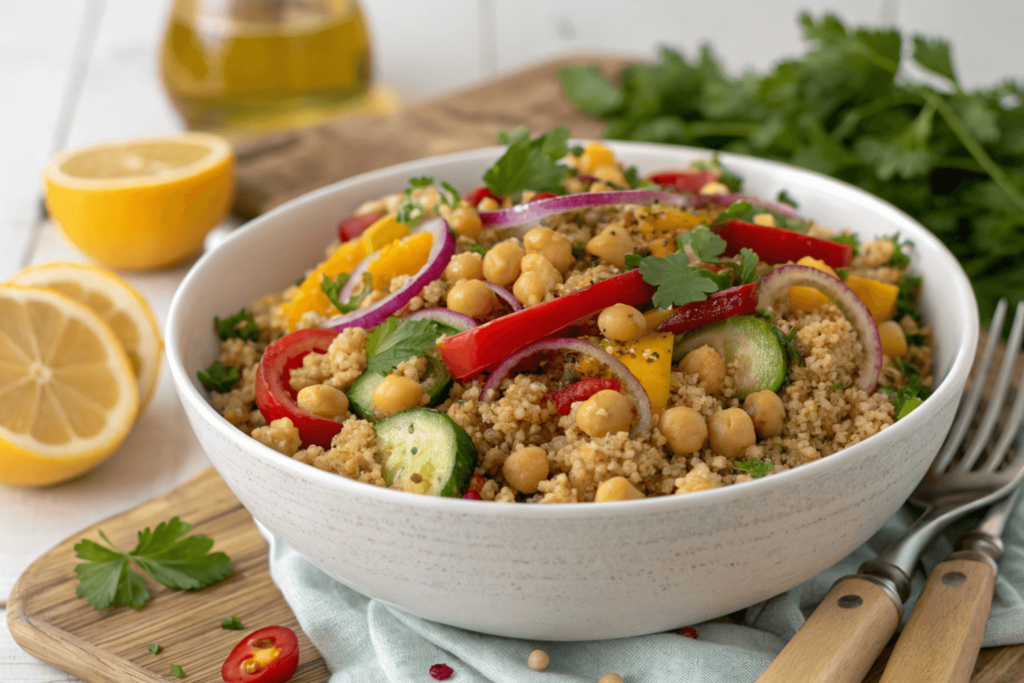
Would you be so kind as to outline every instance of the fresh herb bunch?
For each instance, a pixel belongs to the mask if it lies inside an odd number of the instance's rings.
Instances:
[[[607,119],[606,138],[696,145],[774,159],[822,172],[859,186],[892,203],[919,219],[951,249],[972,279],[984,318],[989,318],[1000,295],[1018,301],[1024,298],[1024,223],[1024,110],[1021,85],[1008,81],[991,88],[966,92],[957,79],[948,42],[914,36],[912,60],[942,81],[939,88],[900,71],[902,35],[894,30],[847,29],[833,14],[817,20],[805,13],[799,18],[805,37],[816,44],[802,59],[783,61],[765,76],[748,73],[738,78],[726,77],[708,46],[693,63],[671,50],[663,48],[659,62],[626,66],[618,83],[609,83],[595,66],[564,67],[559,75],[567,96],[580,110]]]

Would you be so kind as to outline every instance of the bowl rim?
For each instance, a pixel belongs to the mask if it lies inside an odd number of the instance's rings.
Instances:
[[[793,174],[812,184],[832,186],[898,226],[907,226],[917,233],[913,240],[927,243],[949,262],[946,271],[956,287],[957,300],[950,303],[966,313],[953,363],[944,379],[929,399],[907,417],[867,439],[828,456],[772,476],[744,482],[742,486],[727,486],[681,495],[667,495],[609,505],[479,505],[479,501],[416,495],[371,485],[306,465],[253,440],[227,421],[196,388],[185,371],[177,343],[181,311],[199,274],[215,262],[222,247],[247,238],[255,229],[306,202],[397,173],[420,174],[441,163],[459,164],[496,158],[506,149],[502,146],[493,146],[425,157],[353,176],[298,196],[235,229],[221,244],[204,254],[193,264],[175,293],[170,306],[165,333],[167,359],[179,397],[197,411],[213,418],[205,421],[262,465],[281,468],[313,485],[326,487],[336,494],[363,496],[386,504],[450,514],[472,514],[530,519],[574,519],[580,516],[642,515],[672,513],[696,507],[727,505],[738,498],[763,494],[778,486],[798,487],[835,463],[856,458],[870,448],[885,447],[909,435],[957,392],[956,386],[964,387],[974,361],[980,326],[978,309],[972,286],[958,261],[939,239],[916,220],[888,202],[853,185],[816,172],[775,161],[733,153],[718,153],[724,163],[735,160],[771,171]],[[634,142],[602,141],[627,160],[631,152],[656,151],[709,155],[715,151],[687,146]]]

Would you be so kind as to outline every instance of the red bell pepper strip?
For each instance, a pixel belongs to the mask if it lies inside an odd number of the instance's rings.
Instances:
[[[751,283],[710,294],[706,300],[685,305],[677,309],[657,326],[656,332],[670,332],[677,334],[691,330],[738,315],[747,315],[755,312],[758,301],[758,283]]]
[[[268,423],[287,416],[299,431],[303,447],[313,444],[329,449],[334,436],[340,431],[342,425],[333,421],[317,417],[299,408],[295,401],[296,392],[292,389],[288,381],[292,370],[302,365],[303,358],[310,352],[325,353],[338,333],[332,329],[307,329],[294,332],[279,339],[266,348],[258,368],[255,383],[256,402],[262,414]]]
[[[572,403],[579,401],[585,401],[598,392],[605,390],[621,391],[621,384],[617,379],[585,378],[559,389],[551,395],[551,399],[560,415],[570,415]]]
[[[495,364],[526,345],[548,336],[613,304],[620,303],[635,306],[645,303],[653,297],[656,288],[646,283],[636,269],[566,295],[499,318],[471,330],[446,338],[438,344],[440,354],[452,375],[460,380],[470,377]]]
[[[500,205],[504,201],[502,197],[495,194],[486,186],[480,186],[463,195],[462,200],[466,202],[471,206],[475,208],[484,198],[488,197],[493,199]]]
[[[672,187],[682,192],[698,193],[707,184],[718,180],[721,176],[721,171],[717,169],[709,169],[707,170],[666,171],[653,174],[648,178],[651,182]]]
[[[533,196],[527,203],[544,199],[553,198],[559,196],[555,193],[551,192],[540,192]]]
[[[365,214],[353,215],[341,221],[338,226],[339,239],[343,242],[357,237],[363,233],[367,228],[381,218],[385,214],[379,213],[367,213]]]
[[[774,227],[758,225],[733,219],[725,222],[718,230],[718,234],[729,244],[725,255],[732,256],[738,253],[741,248],[749,248],[755,252],[764,263],[775,264],[796,261],[803,257],[808,256],[821,260],[833,268],[849,268],[852,258],[852,245],[820,239],[792,231]]]
[[[296,634],[289,628],[277,626],[269,626],[255,631],[244,638],[232,650],[221,668],[222,680],[228,683],[285,683],[295,675],[299,660],[299,648]]]

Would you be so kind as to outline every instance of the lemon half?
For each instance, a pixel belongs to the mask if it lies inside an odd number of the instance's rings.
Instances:
[[[224,218],[230,206],[234,187],[234,156],[230,144],[222,137],[205,133],[188,133],[172,136],[97,144],[59,153],[43,169],[47,208],[51,216],[70,241],[88,256],[110,268],[147,269],[172,265],[198,251],[206,234]]]
[[[138,390],[128,357],[110,327],[90,308],[54,291],[0,284],[0,483],[35,486],[68,480],[94,467],[112,454],[128,435],[138,412]]]
[[[163,347],[158,323],[148,303],[137,290],[114,273],[91,265],[68,262],[52,262],[26,267],[10,280],[11,284],[49,288],[86,305],[100,316],[111,328],[125,349],[137,380],[141,412],[151,399],[157,384],[162,363]]]

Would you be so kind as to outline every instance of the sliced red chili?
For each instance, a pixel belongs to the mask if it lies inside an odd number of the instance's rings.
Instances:
[[[699,170],[694,169],[678,171],[666,171],[653,174],[648,178],[651,182],[672,187],[681,192],[697,193],[707,184],[718,180],[721,176],[721,171],[717,169]]]
[[[504,201],[502,197],[495,194],[486,186],[480,186],[470,191],[463,195],[462,200],[466,202],[471,206],[476,207],[483,199],[488,197],[494,200],[500,205]]]
[[[371,225],[381,218],[385,214],[379,213],[367,213],[365,214],[353,215],[341,221],[338,226],[339,239],[344,242],[359,236]]]
[[[625,273],[557,298],[499,318],[473,329],[444,339],[438,345],[441,356],[453,376],[460,380],[474,375],[504,359],[512,353],[530,343],[551,335],[616,303],[637,306],[650,300],[657,289],[644,281],[638,269]]]
[[[677,334],[727,319],[736,315],[747,315],[755,312],[758,301],[758,283],[750,283],[710,294],[705,301],[691,303],[678,308],[657,326],[657,332],[670,332]]]
[[[283,337],[267,347],[258,367],[255,384],[256,402],[263,416],[268,423],[287,416],[299,431],[303,447],[313,444],[329,449],[332,440],[342,427],[337,422],[316,417],[298,407],[295,401],[295,392],[289,382],[291,371],[302,365],[303,358],[311,352],[325,353],[338,332],[330,329],[308,329],[294,332]]]
[[[223,664],[221,672],[223,681],[227,683],[284,683],[293,677],[298,667],[299,651],[296,634],[289,628],[277,626],[270,626],[255,631],[244,638],[232,650]]]
[[[621,384],[617,379],[585,378],[561,388],[551,395],[551,399],[560,415],[568,415],[571,411],[571,407],[574,402],[587,400],[596,393],[605,390],[621,391]]]
[[[728,243],[727,256],[732,256],[738,253],[741,248],[749,248],[757,254],[761,261],[771,264],[784,263],[798,260],[803,257],[808,256],[821,260],[833,268],[849,268],[852,258],[853,245],[820,239],[785,229],[758,225],[733,219],[725,222],[718,230],[718,234]]]

